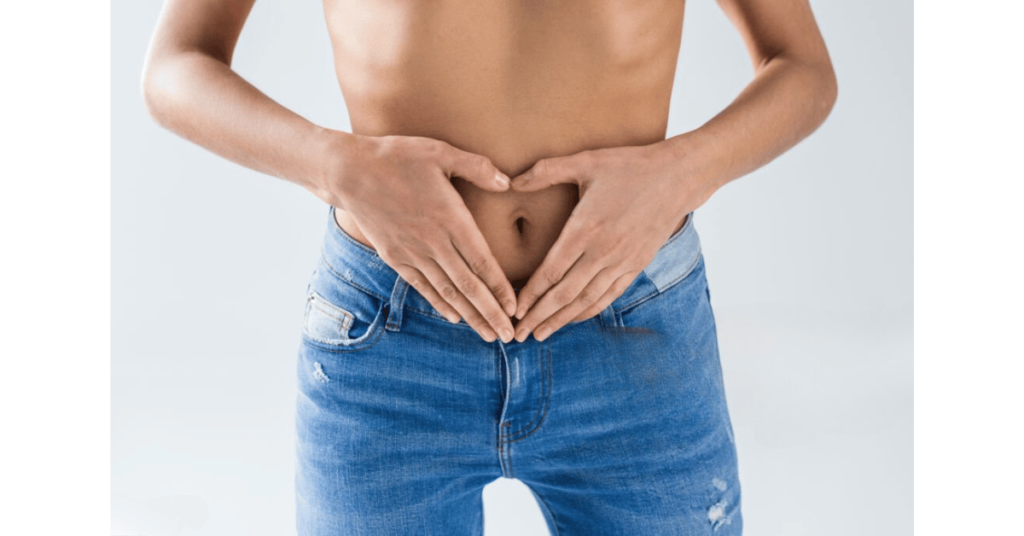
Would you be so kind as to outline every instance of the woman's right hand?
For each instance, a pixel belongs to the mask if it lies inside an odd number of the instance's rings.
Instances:
[[[360,136],[334,131],[339,141],[329,158],[330,163],[314,192],[322,200],[349,213],[382,259],[450,321],[458,322],[460,316],[488,342],[493,342],[499,334],[506,343],[513,338],[510,316],[515,312],[516,298],[512,287],[497,262],[462,198],[451,183],[451,176],[458,176],[483,189],[499,192],[508,190],[508,179],[486,157],[460,150],[440,140],[413,136]]]

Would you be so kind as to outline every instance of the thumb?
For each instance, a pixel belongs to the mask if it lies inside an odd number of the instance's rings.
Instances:
[[[464,179],[482,189],[499,192],[506,191],[509,187],[509,178],[497,168],[487,157],[453,148],[449,154],[446,164],[447,170],[450,174]]]
[[[529,169],[511,180],[511,188],[517,191],[530,192],[540,190],[559,183],[578,183],[579,171],[570,157],[558,157],[539,160]]]

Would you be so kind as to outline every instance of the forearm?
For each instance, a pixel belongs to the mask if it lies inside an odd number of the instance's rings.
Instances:
[[[699,128],[659,142],[659,147],[671,154],[670,159],[685,179],[687,191],[697,190],[706,198],[725,184],[765,165],[809,135],[821,125],[832,109],[837,95],[836,82],[832,68],[827,60],[815,63],[785,57],[780,55],[767,62],[754,79],[729,106]]]
[[[147,65],[143,79],[143,92],[147,108],[160,125],[193,142],[225,158],[254,170],[296,183],[316,193],[339,150],[350,143],[353,135],[320,127],[282,106],[251,85],[220,60],[197,51],[174,53],[151,59]]]

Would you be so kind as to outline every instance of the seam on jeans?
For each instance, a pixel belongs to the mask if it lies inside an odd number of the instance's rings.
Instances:
[[[509,382],[507,371],[507,355],[501,345],[497,345],[497,351],[500,357],[497,361],[499,372],[498,378],[501,385],[501,408],[498,419],[498,425],[496,428],[496,438],[499,451],[499,461],[501,466],[503,477],[512,478],[507,466],[505,452],[505,444],[502,440],[502,427],[508,406],[508,399],[510,390],[506,387]]]
[[[505,453],[506,465],[508,469],[509,474],[509,478],[514,478],[514,474],[512,470],[512,466],[511,451],[510,445],[506,443],[504,451]]]
[[[391,297],[380,294],[375,291],[366,288],[350,279],[344,278],[329,261],[325,252],[321,248],[321,257],[330,274],[339,281],[343,283],[348,284],[359,290],[376,297],[382,300],[389,301]]]
[[[504,443],[500,439],[500,431],[499,434],[498,444],[499,456],[499,464],[502,471],[502,476],[507,476],[507,471],[505,462],[504,457]]]
[[[510,444],[506,443],[506,449],[507,465],[510,478],[515,478],[515,474],[513,468],[513,464],[511,454],[511,449]]]
[[[332,353],[345,353],[361,351],[368,349],[377,344],[381,338],[383,330],[378,330],[381,332],[376,334],[373,338],[368,340],[363,344],[343,348],[333,346],[327,347],[325,344],[310,338],[303,333],[302,342],[313,349],[320,351]]]
[[[504,477],[506,473],[503,450],[504,445],[501,439],[501,426],[504,406],[503,402],[505,397],[502,369],[503,360],[500,345],[497,349],[497,353],[496,357],[493,361],[494,365],[495,378],[497,379],[499,393],[499,407],[498,416],[495,420],[495,437],[499,453],[499,465]]]
[[[499,453],[499,458],[503,474],[507,478],[514,478],[514,474],[512,470],[509,444],[499,439],[498,443]]]
[[[466,322],[452,323],[442,316],[431,312],[422,310],[409,305],[405,305],[405,312],[414,312],[426,317],[431,320],[446,327],[469,330],[475,332],[476,330]]]
[[[436,320],[448,326],[453,327],[473,329],[469,324],[463,323],[452,323],[442,316],[431,312],[419,309],[408,304],[408,300],[406,300],[405,311],[407,312],[412,311]]]
[[[654,291],[648,293],[623,306],[619,307],[618,312],[621,312],[627,309],[645,301],[650,298],[657,295],[659,292],[655,286]],[[650,281],[649,276],[643,275]],[[654,284],[652,280],[651,282],[652,286]]]
[[[547,391],[543,403],[543,410],[540,416],[539,422],[527,433],[519,437],[506,437],[506,442],[509,443],[519,441],[535,433],[542,425],[549,410],[551,393],[553,389],[553,368],[550,353],[550,345],[547,348],[547,372],[545,386]],[[522,428],[517,434],[525,430]]]

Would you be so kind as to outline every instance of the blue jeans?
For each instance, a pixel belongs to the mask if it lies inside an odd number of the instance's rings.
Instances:
[[[741,535],[742,526],[736,452],[724,391],[715,325],[699,242],[691,213],[683,227],[665,242],[652,262],[611,305],[594,318],[566,325],[542,342],[534,340],[486,343],[466,322],[450,323],[375,253],[338,227],[331,207],[322,252],[309,283],[297,367],[298,380],[296,470],[297,524],[299,536],[358,535],[480,535],[483,531],[482,489],[499,477],[519,479],[532,491],[554,535]]]

